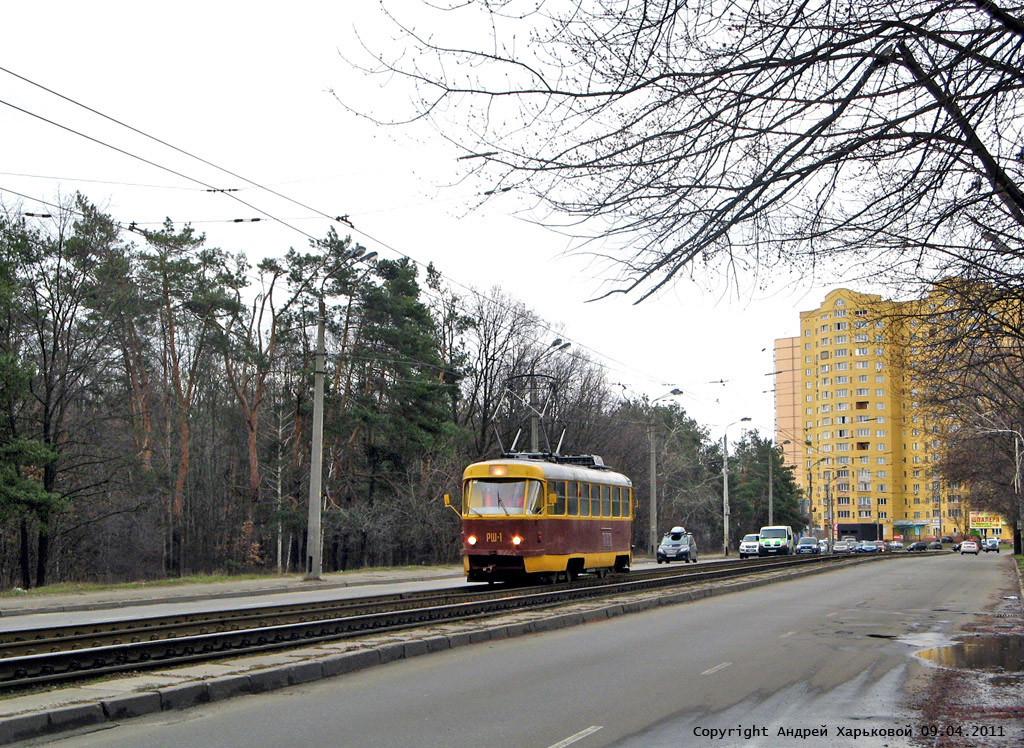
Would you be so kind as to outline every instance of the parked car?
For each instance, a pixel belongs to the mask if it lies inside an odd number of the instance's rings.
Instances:
[[[758,555],[758,547],[759,535],[755,533],[745,535],[739,545],[739,555],[741,559]]]
[[[979,547],[977,543],[973,541],[963,541],[960,545],[960,551],[959,551],[961,555],[969,553],[973,554],[977,556],[979,552]]]
[[[859,553],[871,553],[878,552],[879,549],[874,541],[862,541],[856,546],[855,551]]]
[[[697,563],[698,557],[698,550],[693,536],[681,526],[676,526],[664,535],[656,553],[658,563],[669,563],[674,560]]]
[[[855,546],[856,545],[847,540],[838,540],[833,545],[833,553],[839,554],[842,553],[850,553],[854,551]]]
[[[906,547],[905,551],[912,552],[925,551],[929,548],[929,543],[922,541],[915,541]]]
[[[820,554],[820,549],[817,538],[806,536],[800,538],[797,543],[795,549],[796,554]]]
[[[940,537],[940,542],[943,543],[952,543],[953,541],[952,537],[946,536],[941,538]]]
[[[899,551],[904,549],[904,544],[900,541],[891,541],[889,544],[889,549],[892,551]]]
[[[943,546],[941,542],[936,541],[932,541],[927,544],[927,550],[942,550]]]
[[[952,548],[950,549],[954,552],[959,552],[961,548],[962,544],[963,541],[953,544]]]
[[[990,537],[985,539],[983,543],[982,548],[986,553],[990,551],[1000,552],[1000,543],[999,539],[994,537]]]
[[[830,553],[829,542],[827,539],[822,539],[818,541],[820,553],[825,554]]]

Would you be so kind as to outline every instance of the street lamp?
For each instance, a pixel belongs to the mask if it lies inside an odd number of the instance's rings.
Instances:
[[[648,425],[649,446],[650,452],[649,458],[650,472],[649,519],[649,543],[651,554],[656,553],[657,535],[657,490],[656,467],[656,454],[654,428],[653,419]],[[652,400],[651,405],[664,398],[683,395],[683,391],[675,387],[669,392]]]
[[[723,554],[728,557],[729,533],[729,517],[730,513],[729,506],[728,460],[728,452],[727,431],[729,427],[738,423],[751,421],[751,417],[744,417],[727,425],[724,430],[722,439],[723,449]]]
[[[354,255],[345,263],[326,274],[321,284],[318,305],[317,347],[314,358],[314,394],[307,524],[307,560],[304,580],[319,580],[322,575],[322,531],[321,527],[322,499],[323,425],[325,365],[326,354],[325,341],[326,306],[324,300],[324,288],[328,280],[337,272],[358,262],[369,260],[377,257],[377,252],[373,251],[358,255]]]

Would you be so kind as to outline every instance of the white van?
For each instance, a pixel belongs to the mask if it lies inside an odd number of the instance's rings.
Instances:
[[[765,526],[760,529],[758,544],[758,556],[775,555],[789,555],[794,553],[795,541],[791,526]]]

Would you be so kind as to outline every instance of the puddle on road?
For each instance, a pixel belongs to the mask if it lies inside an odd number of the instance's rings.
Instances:
[[[942,667],[958,669],[968,669],[1010,672],[1024,672],[1024,635],[980,635],[966,640],[943,646],[926,649],[916,652],[916,656]]]

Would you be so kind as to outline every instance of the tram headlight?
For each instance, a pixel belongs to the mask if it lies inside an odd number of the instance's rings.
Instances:
[[[466,539],[467,544],[471,546],[475,546],[477,542],[477,539],[475,535],[469,535]]]
[[[517,534],[512,537],[512,544],[515,546],[519,546],[522,542],[523,538],[519,535]]]

